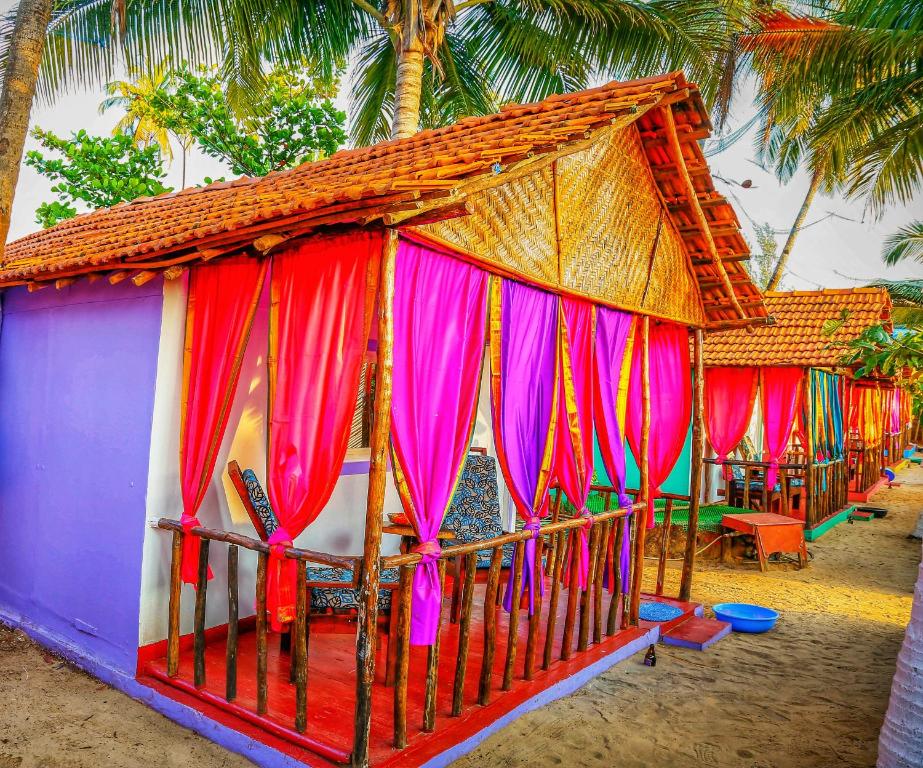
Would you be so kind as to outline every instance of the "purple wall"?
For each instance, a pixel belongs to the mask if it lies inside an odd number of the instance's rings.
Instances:
[[[0,335],[0,618],[71,644],[104,666],[134,674],[137,648],[140,582],[151,427],[162,309],[162,283],[158,279],[143,287],[82,282],[62,290],[49,288],[30,295],[23,287],[4,292]]]

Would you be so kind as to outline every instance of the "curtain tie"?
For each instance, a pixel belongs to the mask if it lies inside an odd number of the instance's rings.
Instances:
[[[192,529],[196,527],[201,527],[201,523],[195,515],[189,515],[184,512],[181,516],[180,521],[184,533],[181,557],[181,579],[184,583],[193,584],[197,589],[199,562],[199,538],[191,533]],[[213,574],[210,566],[207,570],[207,580],[213,579]]]
[[[590,566],[589,537],[590,532],[594,523],[594,518],[584,505],[579,511],[579,515],[584,521],[584,525],[578,528],[578,536],[577,559],[576,564],[571,557],[571,567],[577,566],[578,570],[578,581],[580,588],[586,590],[588,583]]]
[[[297,575],[297,564],[295,560],[285,556],[285,550],[293,546],[292,537],[281,525],[268,539],[269,549],[269,559],[267,577],[267,609],[270,614],[270,620],[272,631],[283,632],[284,625],[294,621],[296,613]]]
[[[619,491],[618,496],[618,506],[621,508],[627,509],[633,506],[633,500],[627,493]]]
[[[420,554],[422,558],[421,562],[425,564],[434,562],[438,560],[442,551],[437,539],[424,541],[413,547],[411,551],[415,553]]]
[[[766,476],[766,489],[768,493],[773,488],[774,488],[778,477],[779,465],[779,461],[776,459],[772,459],[769,463]]]
[[[731,467],[727,465],[728,455],[727,453],[717,455],[717,463],[722,469],[722,475],[725,480],[728,481],[732,479],[733,475]]]
[[[524,525],[522,530],[531,532],[533,539],[537,538],[540,532],[541,526],[541,518],[537,516],[530,516]]]

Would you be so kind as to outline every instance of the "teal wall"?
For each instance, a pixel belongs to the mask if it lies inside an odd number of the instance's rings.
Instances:
[[[665,492],[688,495],[690,483],[691,465],[691,424],[690,424],[682,451],[678,460],[667,480],[661,488]],[[626,449],[626,458],[627,482],[629,487],[637,488],[639,483],[639,469],[634,457],[629,449]],[[599,449],[598,441],[594,441],[594,472],[600,484],[611,484],[611,480],[607,477]]]

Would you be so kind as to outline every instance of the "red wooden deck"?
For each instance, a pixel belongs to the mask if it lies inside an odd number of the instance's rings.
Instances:
[[[142,649],[139,679],[169,697],[196,708],[213,719],[311,765],[324,766],[346,763],[353,740],[353,711],[355,699],[355,622],[344,617],[316,617],[312,619],[308,673],[308,724],[304,735],[294,731],[295,687],[289,683],[288,655],[279,651],[278,637],[270,634],[268,697],[267,716],[255,716],[255,632],[240,629],[238,665],[238,696],[234,706],[224,702],[225,646],[220,630],[210,630],[206,656],[206,685],[197,691],[192,684],[192,650],[182,650],[179,679],[168,679],[162,647]],[[643,640],[654,625],[643,621],[641,627],[618,632],[582,653],[575,650],[569,661],[559,661],[567,594],[562,590],[557,620],[554,660],[546,672],[540,668],[550,589],[546,591],[533,681],[523,680],[528,623],[525,611],[520,614],[518,651],[512,690],[500,691],[507,642],[508,614],[498,609],[498,628],[491,701],[483,708],[476,703],[483,647],[483,586],[477,584],[462,715],[450,717],[457,650],[458,625],[442,624],[436,732],[422,732],[426,648],[413,648],[411,653],[408,695],[408,748],[398,751],[393,748],[393,688],[383,685],[387,636],[379,634],[370,751],[373,766],[417,766],[457,746],[531,700],[550,700],[569,691],[545,692],[596,663],[632,651],[626,646]],[[692,615],[697,605],[659,598],[684,609],[684,615],[661,626],[663,632]],[[608,593],[603,603],[603,628],[608,604]],[[448,599],[443,613],[448,616]]]

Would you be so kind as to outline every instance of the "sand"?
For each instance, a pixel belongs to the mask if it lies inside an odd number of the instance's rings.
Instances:
[[[776,565],[763,575],[753,566],[735,569],[713,566],[697,570],[693,598],[708,604],[724,601],[757,602],[783,611],[777,629],[763,636],[731,635],[704,653],[658,646],[656,668],[643,667],[640,655],[608,671],[575,694],[515,721],[456,764],[461,767],[512,766],[716,766],[742,768],[872,767],[896,658],[908,617],[921,544],[907,539],[923,507],[923,470],[914,467],[902,474],[903,487],[881,491],[873,502],[890,510],[885,520],[840,526],[809,547],[815,558],[807,571]],[[153,766],[237,767],[250,764],[38,649],[20,633],[0,631],[0,768],[79,768]]]

